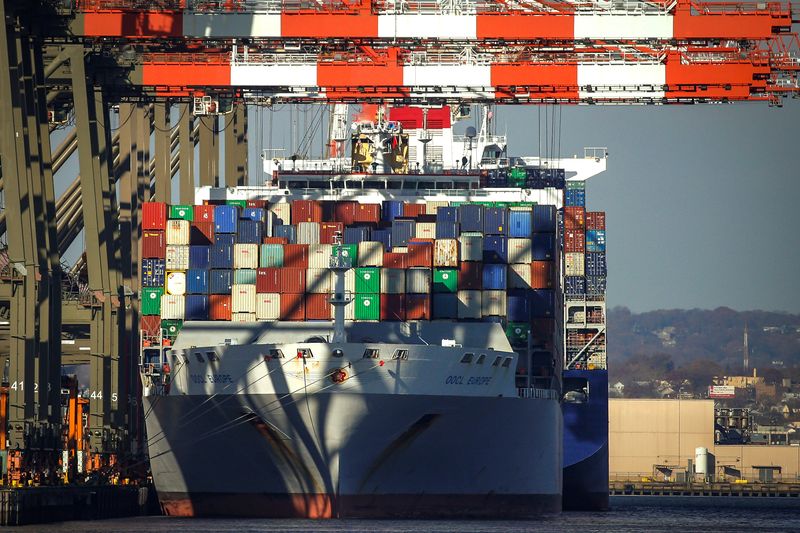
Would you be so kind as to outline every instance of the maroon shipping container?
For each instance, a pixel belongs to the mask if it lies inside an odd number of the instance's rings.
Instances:
[[[306,268],[290,268],[284,267],[280,269],[280,290],[275,292],[280,292],[281,294],[292,293],[304,293],[306,288]]]
[[[318,201],[310,200],[296,200],[291,203],[291,221],[292,225],[296,225],[302,222],[322,222],[322,207]]]
[[[232,306],[231,305],[231,295],[210,294],[209,297],[209,320],[215,320],[230,321],[232,316],[231,313]]]
[[[564,207],[564,229],[581,229],[585,227],[585,208],[578,206],[572,206],[568,207]]]
[[[159,202],[144,202],[142,205],[142,230],[166,230],[167,211],[167,207],[165,203]]]
[[[259,200],[256,199],[252,200],[247,200],[246,207],[249,208],[259,208],[266,209],[267,207],[267,201],[265,200]]]
[[[403,206],[403,212],[402,210],[403,217],[416,217],[420,215],[426,214],[426,204],[424,203],[414,204],[416,203],[404,203]]]
[[[338,232],[343,234],[343,223],[339,222],[324,222],[320,224],[320,244],[334,244],[334,235]]]
[[[280,300],[280,310],[279,319],[282,320],[301,321],[305,320],[305,298],[303,293],[282,293]]]
[[[531,320],[531,337],[534,344],[543,344],[552,343],[555,324],[554,319],[542,318],[536,318]]]
[[[432,267],[433,259],[433,246],[432,242],[429,242],[413,239],[409,241],[408,250],[407,267]]]
[[[383,256],[383,268],[406,269],[408,266],[408,253],[403,253],[385,252]]]
[[[161,317],[157,315],[151,316],[147,315],[143,315],[140,319],[140,328],[146,336],[155,337],[159,335],[161,326]]]
[[[429,294],[406,294],[406,320],[431,320],[431,300]]]
[[[279,244],[284,245],[288,244],[288,239],[284,237],[266,237],[262,240],[264,244]]]
[[[272,267],[268,268],[258,268],[256,274],[256,293],[281,293],[281,279],[280,272],[281,268],[277,267]]]
[[[533,261],[531,264],[531,289],[549,289],[553,287],[553,261]]]
[[[284,244],[284,266],[286,267],[307,269],[309,261],[308,262],[309,245],[305,244]]]
[[[581,229],[570,229],[564,228],[564,249],[565,253],[581,253],[585,252],[585,232]]]
[[[142,231],[142,258],[165,258],[166,244],[165,235],[163,231]]]
[[[385,321],[405,321],[407,316],[406,307],[406,294],[380,294],[380,320]]]
[[[482,290],[482,279],[483,263],[479,262],[465,262],[467,261],[459,263],[458,286],[458,290]]]
[[[190,244],[195,245],[208,245],[214,243],[215,227],[213,222],[205,221],[193,221],[190,230]]]
[[[357,204],[355,211],[355,222],[379,223],[381,214],[381,204]]]
[[[586,212],[586,228],[590,230],[606,230],[606,214],[603,210],[599,212]]]
[[[305,294],[305,315],[307,320],[331,320],[331,307],[328,294]]]
[[[336,203],[333,211],[334,217],[333,221],[342,223],[346,226],[352,225],[355,221],[355,214],[358,203],[353,201],[342,201]]]
[[[194,213],[193,222],[203,222],[214,223],[214,205],[195,205],[194,208]]]

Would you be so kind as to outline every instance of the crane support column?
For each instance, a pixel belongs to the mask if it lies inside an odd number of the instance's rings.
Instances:
[[[162,101],[154,104],[155,154],[155,200],[161,202],[171,203],[171,156],[169,104]]]
[[[230,186],[243,186],[247,184],[247,144],[246,139],[247,117],[247,110],[246,105],[242,102],[234,104],[234,109],[226,123],[225,132],[225,181]]]
[[[194,203],[194,185],[195,181],[194,170],[194,147],[195,143],[194,128],[194,123],[190,104],[184,103],[179,106],[180,114],[179,129],[179,200],[181,204],[187,205]]]
[[[200,158],[200,186],[219,186],[219,154],[217,116],[213,115],[200,117],[200,127],[199,138],[200,150],[199,154]]]

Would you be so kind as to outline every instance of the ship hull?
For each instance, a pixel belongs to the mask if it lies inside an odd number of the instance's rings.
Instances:
[[[172,396],[145,398],[151,465],[155,485],[165,514],[183,516],[432,518],[437,517],[482,518],[527,518],[561,511],[561,412],[556,400],[485,397],[339,393],[295,395]]]

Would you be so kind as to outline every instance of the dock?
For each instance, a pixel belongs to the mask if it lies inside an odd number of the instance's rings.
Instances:
[[[609,495],[614,496],[672,496],[699,497],[704,496],[725,497],[760,498],[800,498],[800,482],[785,483],[785,482],[768,483],[748,482],[678,483],[671,482],[633,481],[614,481],[609,484]]]

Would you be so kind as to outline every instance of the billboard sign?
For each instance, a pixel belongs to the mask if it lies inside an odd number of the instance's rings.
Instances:
[[[735,387],[731,386],[724,386],[718,385],[716,386],[710,386],[708,394],[709,398],[723,399],[728,398],[735,398]]]

